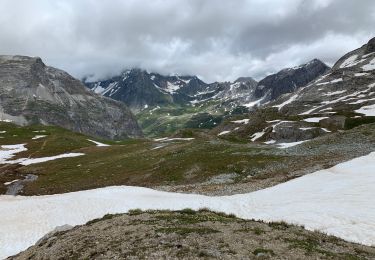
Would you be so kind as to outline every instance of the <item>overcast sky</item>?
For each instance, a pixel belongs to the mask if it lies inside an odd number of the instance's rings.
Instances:
[[[49,65],[64,69],[74,76],[81,78],[86,75],[90,75],[94,78],[100,78],[115,74],[126,68],[138,67],[165,74],[183,74],[198,75],[207,82],[233,80],[240,76],[252,76],[257,79],[283,68],[301,64],[317,57],[330,65],[345,53],[362,45],[375,35],[375,0],[369,0],[52,0],[0,0],[0,54],[17,54],[41,57]]]

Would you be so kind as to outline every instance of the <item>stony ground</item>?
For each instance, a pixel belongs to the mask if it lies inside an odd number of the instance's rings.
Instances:
[[[107,215],[103,219],[91,221],[85,225],[76,227],[70,230],[48,235],[34,246],[16,256],[8,259],[178,259],[194,259],[198,258],[211,259],[375,259],[375,248],[347,242],[337,238],[316,232],[307,231],[301,227],[288,225],[284,223],[266,223],[254,221],[247,221],[223,214],[202,210],[198,212],[187,209],[179,212],[157,211],[142,212],[137,210],[122,215]]]

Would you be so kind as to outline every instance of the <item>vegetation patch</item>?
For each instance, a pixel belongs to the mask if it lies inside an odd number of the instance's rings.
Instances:
[[[216,229],[201,227],[197,228],[185,227],[172,227],[170,228],[161,228],[156,230],[155,232],[165,233],[169,234],[171,233],[175,233],[181,235],[187,235],[191,233],[194,233],[202,235],[205,234],[217,233],[221,231],[214,230]]]

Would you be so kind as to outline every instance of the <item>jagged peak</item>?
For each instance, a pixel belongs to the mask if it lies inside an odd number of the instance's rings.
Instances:
[[[44,67],[45,65],[40,57],[34,57],[19,55],[0,55],[0,61],[4,62],[5,61],[15,61],[26,62],[42,64]]]
[[[258,82],[251,77],[241,77],[237,78],[234,82],[234,83],[245,82],[249,82],[256,83]]]

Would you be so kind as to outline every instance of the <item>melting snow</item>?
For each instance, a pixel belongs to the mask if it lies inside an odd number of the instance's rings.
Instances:
[[[355,73],[355,77],[369,76],[371,74],[367,73]]]
[[[7,160],[13,157],[17,153],[24,152],[22,151],[27,151],[27,149],[25,146],[25,144],[17,144],[15,145],[2,145],[0,151],[0,164],[2,164],[6,163]]]
[[[363,66],[362,65],[362,69],[365,71],[368,71],[375,70],[375,58],[374,58],[369,62],[370,63]]]
[[[327,82],[315,84],[318,85],[323,85],[332,84],[340,82],[344,81],[343,80],[344,79],[340,78]]]
[[[109,95],[110,96],[111,96],[117,92],[119,90],[117,89],[115,91],[116,86],[117,88],[118,83],[119,82],[113,82],[109,84],[107,88],[106,88],[104,92],[100,93],[103,95],[108,94],[106,93],[110,92]]]
[[[15,179],[15,180],[9,182],[5,182],[4,185],[7,186],[18,181],[19,181],[19,179]]]
[[[83,153],[68,153],[54,156],[37,158],[22,158],[14,160],[8,160],[11,158],[17,153],[24,152],[22,151],[27,151],[27,149],[24,144],[17,144],[15,145],[2,145],[0,151],[0,164],[16,164],[27,165],[39,163],[58,159],[63,158],[74,157],[84,155]]]
[[[344,61],[340,66],[340,68],[350,67],[354,65],[354,61],[358,58],[358,55],[353,55],[351,56]]]
[[[301,115],[307,115],[311,113],[315,110],[316,110],[324,106],[322,105],[320,106],[316,106],[305,112],[298,114]]]
[[[65,158],[75,157],[85,155],[82,153],[65,153],[67,154],[63,154],[54,156],[37,158],[22,158],[14,160],[6,161],[5,162],[5,163],[10,164],[15,164],[28,165],[45,162],[58,159]]]
[[[348,90],[343,90],[339,91],[329,92],[322,94],[324,96],[331,96],[341,94],[346,92]]]
[[[180,87],[180,85],[174,84],[168,81],[167,84],[167,88],[165,89],[164,90],[169,93],[172,94],[176,92]]]
[[[278,148],[283,149],[285,149],[291,147],[296,146],[303,143],[307,141],[308,140],[304,140],[304,141],[291,142],[287,143],[279,143],[277,144]]]
[[[348,103],[351,104],[358,104],[366,102],[375,100],[375,98],[371,98],[369,99],[360,99],[354,102]]]
[[[297,99],[298,95],[297,93],[296,95],[294,95],[284,102],[278,105],[273,106],[273,107],[277,107],[278,109],[279,110],[286,105],[293,102],[293,101]]]
[[[110,146],[110,145],[102,143],[89,139],[87,139],[87,140],[96,144],[97,146],[102,147]]]
[[[106,89],[101,86],[100,87],[100,83],[94,87],[93,90],[94,92],[98,94],[102,94],[105,90]]]
[[[355,112],[363,114],[367,116],[375,116],[375,104],[372,104],[374,105],[364,106],[357,110],[355,110]]]
[[[162,138],[154,139],[154,141],[166,142],[173,141],[190,141],[196,139],[194,138],[172,138],[164,137],[166,138]]]
[[[223,131],[219,133],[218,136],[224,135],[229,133],[232,131]]]
[[[46,135],[37,135],[33,137],[32,140],[40,139],[46,137]]]
[[[259,105],[263,99],[262,97],[261,99],[259,99],[255,101],[250,102],[250,103],[244,104],[242,105],[249,108],[252,107]]]
[[[309,118],[302,120],[308,122],[316,123],[324,119],[329,118],[327,117],[311,117],[313,118]]]
[[[248,124],[250,119],[241,119],[243,120],[239,120],[231,121],[232,123],[241,124]]]
[[[262,132],[258,132],[253,134],[251,137],[251,141],[255,142],[253,141],[255,141],[264,135],[265,133],[263,130]]]
[[[262,220],[267,222],[276,221],[283,221],[304,226],[309,230],[318,230],[328,234],[337,236],[346,240],[372,246],[375,246],[375,205],[372,199],[375,195],[375,152],[371,154],[301,177],[273,187],[251,193],[214,197],[192,194],[170,193],[139,187],[119,186],[54,195],[25,197],[4,195],[0,196],[0,259],[16,254],[34,244],[44,235],[59,226],[68,225],[79,225],[96,218],[102,217],[106,214],[124,213],[132,209],[139,208],[144,210],[151,209],[180,210],[186,208],[191,208],[195,210],[206,207],[212,210],[235,214],[240,218]]]

